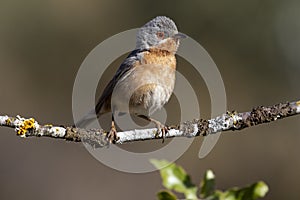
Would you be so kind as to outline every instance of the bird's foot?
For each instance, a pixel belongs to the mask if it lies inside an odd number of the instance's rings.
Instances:
[[[107,136],[107,141],[108,139],[109,143],[114,143],[120,138],[117,136],[117,132],[115,127],[113,127],[115,126],[111,127],[111,129]]]
[[[155,136],[157,139],[161,134],[162,140],[163,138],[162,143],[164,143],[166,135],[170,128],[167,126],[158,121],[154,120],[151,121],[154,123],[155,123],[157,130],[157,132]]]
[[[143,115],[139,115],[137,114],[135,115],[141,118],[151,122],[155,124],[157,129],[157,131],[155,135],[156,138],[159,138],[160,135],[162,135],[163,141],[161,142],[164,142],[166,134],[170,129],[169,127],[154,119],[149,117],[150,116]]]

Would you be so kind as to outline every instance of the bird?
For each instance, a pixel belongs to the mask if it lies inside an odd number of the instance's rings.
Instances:
[[[175,83],[176,61],[175,55],[179,47],[180,40],[187,37],[185,34],[179,32],[174,21],[168,17],[164,16],[157,16],[138,29],[136,40],[136,48],[127,57],[122,63],[111,80],[107,85],[99,98],[95,107],[90,113],[96,113],[97,117],[107,113],[111,113],[111,128],[107,136],[108,142],[113,143],[118,140],[117,132],[114,117],[117,114],[129,113],[153,123],[156,125],[158,136],[161,132],[163,140],[168,129],[168,127],[157,120],[150,117],[153,113],[164,106],[170,98],[173,92]],[[90,123],[93,119],[88,114],[77,122],[76,126],[83,127]]]

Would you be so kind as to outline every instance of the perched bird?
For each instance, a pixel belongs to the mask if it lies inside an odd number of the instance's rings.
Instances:
[[[179,46],[180,39],[185,38],[184,34],[178,32],[176,25],[170,18],[163,16],[158,16],[153,19],[140,28],[137,34],[136,49],[130,53],[121,65],[112,79],[105,88],[96,105],[95,110],[98,117],[105,113],[112,112],[112,120],[111,129],[108,135],[109,142],[113,142],[118,139],[114,119],[115,114],[129,113],[154,123],[158,129],[158,133],[162,133],[163,138],[168,128],[158,121],[149,117],[152,113],[161,108],[167,103],[173,91],[175,83],[176,59],[175,54]],[[76,123],[76,126],[84,126],[91,122],[89,117],[86,116]]]

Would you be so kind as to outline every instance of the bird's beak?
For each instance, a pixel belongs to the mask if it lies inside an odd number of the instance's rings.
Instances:
[[[172,36],[174,39],[183,39],[187,38],[187,35],[186,35],[182,33],[177,33]]]

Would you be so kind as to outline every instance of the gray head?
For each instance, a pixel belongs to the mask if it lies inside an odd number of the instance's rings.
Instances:
[[[175,24],[170,18],[163,16],[158,16],[147,23],[142,27],[139,30],[137,34],[137,39],[136,48],[139,49],[162,48],[161,49],[170,51],[171,52],[176,52],[177,49],[179,45],[179,39],[183,38],[186,36],[183,34],[179,33]]]

